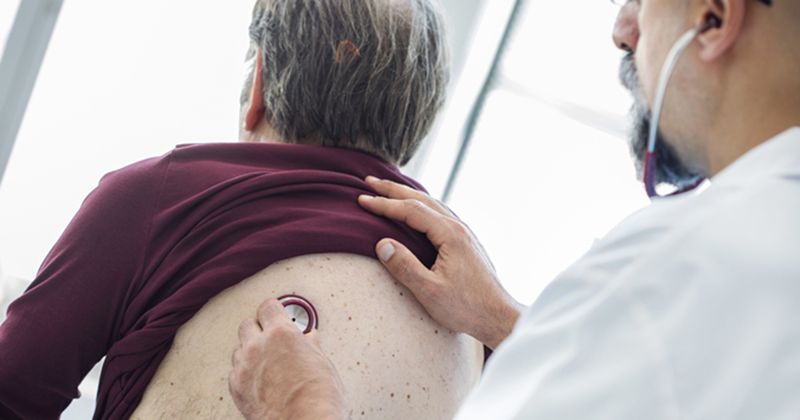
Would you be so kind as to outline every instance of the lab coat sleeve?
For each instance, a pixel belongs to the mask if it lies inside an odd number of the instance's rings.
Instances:
[[[624,300],[605,293],[602,287],[595,287],[588,283],[562,278],[550,287],[518,324],[511,337],[497,349],[494,358],[490,360],[480,384],[459,414],[458,420],[491,418],[504,420],[517,419],[676,419],[670,390],[661,377],[668,371],[659,356],[659,345],[648,326],[648,321]]]
[[[89,196],[44,261],[35,279],[26,292],[9,306],[6,320],[0,327],[0,418],[55,419],[79,393],[77,388],[82,379],[103,356],[117,337],[119,318],[133,279],[138,276],[150,226],[151,213],[165,169],[149,161],[144,161],[106,176]]]
[[[618,420],[701,419],[748,419],[761,418],[793,420],[799,418],[800,366],[796,361],[800,340],[796,308],[800,293],[797,272],[784,262],[793,261],[795,249],[777,249],[767,242],[778,235],[766,235],[763,244],[752,238],[744,247],[742,237],[754,237],[726,228],[736,222],[735,215],[717,215],[701,229],[691,226],[682,232],[647,232],[632,242],[629,236],[618,242],[612,240],[587,255],[552,284],[521,319],[510,337],[498,348],[477,388],[456,419],[614,419]]]

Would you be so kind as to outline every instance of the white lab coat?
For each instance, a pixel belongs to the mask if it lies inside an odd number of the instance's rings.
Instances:
[[[457,420],[514,419],[555,420],[589,419],[622,420],[689,419],[773,419],[800,420],[800,129],[794,128],[756,148],[715,177],[713,185],[701,194],[663,199],[627,219],[556,280],[521,318],[510,337],[496,350],[479,385],[458,414]]]

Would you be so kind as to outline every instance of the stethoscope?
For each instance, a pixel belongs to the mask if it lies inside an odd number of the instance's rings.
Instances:
[[[687,32],[678,39],[668,54],[661,72],[655,98],[649,134],[647,149],[644,161],[643,179],[647,195],[652,199],[673,196],[694,190],[707,180],[702,178],[693,183],[665,196],[660,196],[656,190],[655,179],[655,170],[657,163],[657,155],[656,148],[659,124],[666,94],[671,78],[680,59],[687,48],[698,36],[712,29],[721,27],[722,21],[717,16],[709,14],[704,24]]]
[[[303,334],[307,334],[318,328],[318,315],[314,306],[306,299],[300,296],[291,294],[280,297],[278,301],[283,305],[286,315]]]

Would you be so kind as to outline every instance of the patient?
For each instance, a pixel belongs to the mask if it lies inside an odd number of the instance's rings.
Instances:
[[[389,235],[408,245],[430,265],[436,253],[425,238],[399,224],[367,214],[357,206],[357,195],[370,192],[363,180],[369,174],[421,188],[396,168],[411,158],[442,105],[448,70],[441,18],[431,0],[358,0],[290,1],[266,0],[256,3],[251,28],[250,74],[242,98],[241,143],[182,145],[163,156],[143,161],[107,175],[86,201],[46,259],[30,289],[9,307],[7,321],[0,326],[0,418],[56,418],[78,393],[76,386],[98,360],[105,356],[94,419],[143,418],[241,418],[228,393],[227,382],[238,326],[265,298],[297,293],[310,301],[319,313],[319,341],[341,374],[348,393],[352,418],[409,419],[445,419],[452,415],[479,375],[483,351],[472,339],[443,329],[429,318],[407,290],[395,283],[373,257],[373,243]]]

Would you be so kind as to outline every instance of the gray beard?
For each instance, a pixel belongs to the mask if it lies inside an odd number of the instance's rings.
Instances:
[[[630,145],[638,175],[642,176],[651,122],[651,113],[638,76],[633,53],[628,53],[622,60],[620,67],[620,79],[624,87],[630,91],[634,98],[634,103],[631,108],[630,113],[632,121],[632,127],[630,133]],[[678,188],[682,188],[695,184],[698,179],[705,178],[705,175],[694,170],[685,164],[659,130],[656,146],[656,166],[653,171],[656,185],[664,183],[670,184]]]

